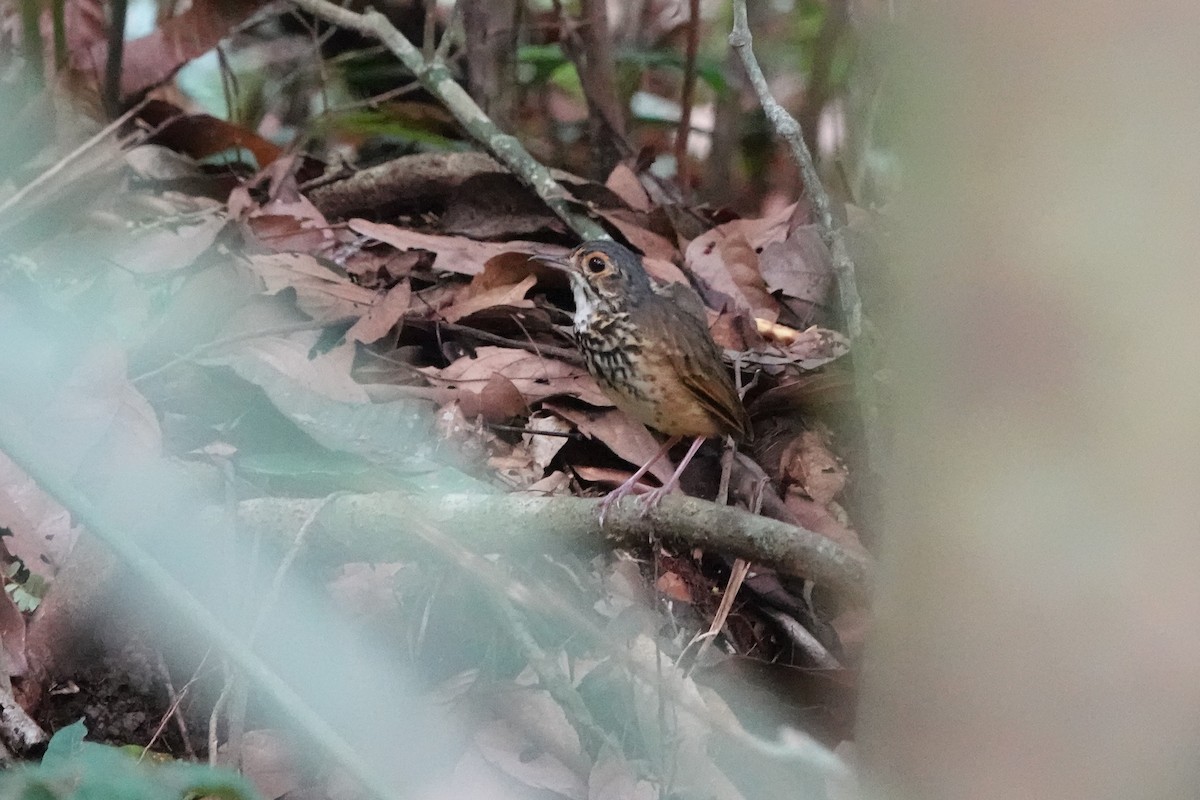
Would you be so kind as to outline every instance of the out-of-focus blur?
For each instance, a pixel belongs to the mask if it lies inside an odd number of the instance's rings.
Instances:
[[[904,248],[900,272],[907,304],[896,369],[902,402],[894,422],[899,457],[889,473],[889,523],[860,713],[860,748],[876,796],[892,798],[1107,798],[1195,796],[1200,705],[1200,492],[1200,318],[1195,309],[1200,290],[1200,169],[1194,136],[1200,125],[1195,7],[1191,4],[994,3],[939,4],[912,18],[891,74],[906,87],[895,108],[905,144]]]

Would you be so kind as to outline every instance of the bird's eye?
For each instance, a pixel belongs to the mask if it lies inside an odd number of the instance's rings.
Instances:
[[[592,256],[587,261],[587,268],[591,273],[596,274],[603,272],[608,267],[606,262],[601,256]]]

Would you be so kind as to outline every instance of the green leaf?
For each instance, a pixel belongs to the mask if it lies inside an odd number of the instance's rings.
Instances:
[[[82,752],[82,748],[87,731],[82,718],[74,723],[55,732],[48,744],[41,763],[45,766],[56,766],[68,763]]]

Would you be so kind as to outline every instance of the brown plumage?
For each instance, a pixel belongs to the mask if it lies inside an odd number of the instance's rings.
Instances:
[[[657,455],[601,502],[601,519],[610,504],[630,493],[647,470],[683,437],[694,437],[694,442],[670,480],[647,496],[643,511],[650,508],[677,483],[678,478],[705,438],[730,435],[740,440],[750,435],[750,421],[707,326],[702,302],[690,287],[675,284],[664,288],[653,287],[637,254],[608,240],[582,243],[564,259],[537,257],[541,261],[568,271],[576,305],[573,327],[588,370],[618,408],[669,437]]]

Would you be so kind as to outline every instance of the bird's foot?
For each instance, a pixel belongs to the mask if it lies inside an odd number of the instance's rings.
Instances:
[[[674,491],[676,487],[672,484],[668,484],[657,488],[647,493],[641,500],[641,509],[638,516],[644,517],[661,502],[662,498]]]
[[[636,487],[640,485],[638,479],[641,477],[636,475],[623,483],[607,495],[601,499],[598,505],[599,511],[598,517],[600,526],[603,527],[605,519],[609,509],[623,498],[634,492]]]

